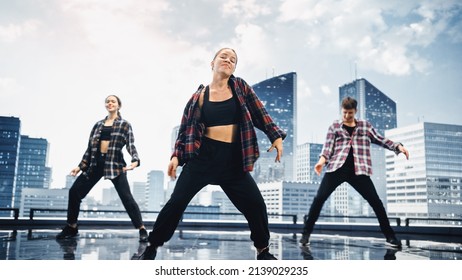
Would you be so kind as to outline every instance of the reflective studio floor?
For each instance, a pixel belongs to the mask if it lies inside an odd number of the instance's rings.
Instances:
[[[457,242],[422,238],[416,239],[401,237],[403,246],[401,250],[397,250],[387,246],[382,236],[353,236],[349,235],[316,233],[312,235],[310,247],[299,247],[298,240],[301,234],[287,233],[276,233],[272,232],[270,241],[271,245],[270,250],[279,260],[427,260],[462,260],[462,244]],[[79,238],[57,241],[54,236],[61,230],[57,229],[31,229],[29,230],[0,230],[0,260],[126,260],[135,259],[144,249],[147,244],[138,242],[138,231],[133,229],[81,229]],[[214,231],[182,230],[176,232],[172,239],[157,251],[157,259],[164,260],[254,260],[256,255],[248,231]]]

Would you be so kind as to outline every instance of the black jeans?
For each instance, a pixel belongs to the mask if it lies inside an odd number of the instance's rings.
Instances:
[[[340,184],[346,182],[350,184],[369,204],[375,213],[379,223],[382,232],[386,238],[394,236],[394,232],[390,225],[384,206],[377,193],[374,185],[369,176],[363,175],[355,175],[354,170],[343,167],[333,172],[325,173],[309,211],[308,218],[305,222],[303,233],[310,235],[319,216],[324,203]]]
[[[67,224],[73,224],[77,223],[81,202],[89,192],[103,176],[104,164],[104,155],[99,155],[97,166],[89,173],[88,177],[82,173],[73,184],[69,191],[69,195],[67,217]],[[143,224],[143,223],[139,207],[132,195],[127,179],[126,173],[124,172],[112,180],[111,180],[114,185],[119,196],[135,228],[140,228]]]
[[[266,205],[256,183],[249,173],[242,170],[242,154],[240,143],[227,143],[205,138],[202,143],[199,155],[195,158],[189,161],[184,167],[179,177],[174,190],[170,198],[159,214],[153,227],[152,231],[149,235],[149,241],[152,246],[161,246],[171,238],[177,227],[182,215],[192,198],[204,187],[209,184],[220,185],[223,190],[231,201],[247,220],[251,233],[250,237],[256,248],[263,248],[268,246],[270,236],[268,226],[268,219]]]

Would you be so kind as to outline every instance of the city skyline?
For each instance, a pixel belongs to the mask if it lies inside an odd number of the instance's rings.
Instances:
[[[206,84],[211,80],[210,63],[216,50],[223,46],[230,46],[236,50],[239,58],[236,73],[251,85],[282,73],[296,72],[298,79],[298,130],[297,145],[307,142],[322,143],[329,124],[338,117],[338,87],[360,77],[367,79],[397,103],[398,127],[412,124],[420,120],[437,123],[462,124],[462,117],[455,113],[462,103],[459,90],[462,85],[460,54],[462,50],[462,4],[455,1],[436,3],[429,1],[390,1],[386,3],[365,1],[334,2],[330,1],[274,1],[274,6],[258,1],[199,1],[180,3],[161,1],[127,1],[115,3],[111,1],[53,1],[45,2],[0,2],[0,46],[2,67],[0,71],[0,115],[20,117],[21,121],[21,134],[49,140],[50,147],[49,165],[53,170],[51,187],[64,187],[66,175],[78,164],[85,150],[91,126],[106,115],[104,100],[107,95],[116,93],[122,100],[122,116],[132,123],[142,165],[128,175],[129,181],[145,181],[150,170],[166,170],[170,155],[170,137],[172,128],[179,124],[182,111],[187,101],[199,84]]]

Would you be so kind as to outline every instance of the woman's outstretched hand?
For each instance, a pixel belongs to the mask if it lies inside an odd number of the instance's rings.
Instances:
[[[138,166],[138,161],[135,161],[131,163],[132,164],[126,167],[123,167],[123,171],[127,171],[132,170]]]
[[[168,166],[168,168],[167,173],[169,177],[171,177],[172,180],[176,179],[176,170],[178,166],[178,158],[176,157],[172,157]]]
[[[267,152],[271,152],[274,148],[275,149],[277,150],[277,154],[276,157],[275,162],[280,162],[281,159],[283,154],[283,142],[282,138],[277,138],[272,144],[272,145],[267,151]]]
[[[77,167],[73,169],[72,169],[70,173],[70,175],[75,177],[80,171],[80,169],[81,168]]]

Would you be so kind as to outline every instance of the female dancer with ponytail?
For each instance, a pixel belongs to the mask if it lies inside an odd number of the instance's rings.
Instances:
[[[108,113],[107,117],[95,124],[91,132],[87,149],[79,165],[71,171],[70,175],[75,176],[82,171],[81,175],[77,178],[69,191],[69,195],[67,215],[67,224],[56,237],[58,239],[65,239],[74,237],[78,235],[77,219],[79,214],[80,206],[82,200],[102,177],[111,180],[135,228],[139,229],[140,239],[141,242],[147,242],[147,232],[144,226],[139,208],[131,193],[127,178],[126,171],[131,170],[139,166],[140,162],[137,151],[134,145],[134,138],[132,128],[129,122],[121,118],[119,111],[121,107],[121,101],[116,95],[109,95],[105,101],[105,106]],[[132,158],[131,163],[128,167],[123,158],[122,148],[125,146]]]

